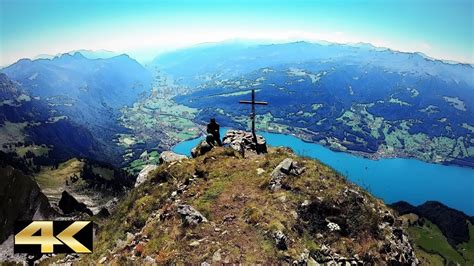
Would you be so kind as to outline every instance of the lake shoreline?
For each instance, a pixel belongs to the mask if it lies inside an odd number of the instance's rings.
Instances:
[[[379,151],[372,153],[347,149],[345,150],[336,148],[332,146],[325,144],[313,141],[306,139],[303,135],[299,134],[290,133],[284,132],[279,132],[268,130],[260,130],[257,132],[264,132],[276,134],[281,134],[295,137],[306,143],[311,144],[315,144],[320,145],[331,150],[335,152],[340,152],[344,153],[351,154],[364,158],[376,161],[386,159],[398,159],[396,158],[405,159],[413,159],[436,165],[452,166],[466,168],[470,169],[474,169],[474,164],[469,162],[465,163],[460,162],[459,163],[460,159],[455,159],[451,161],[438,161],[424,160],[421,158],[405,153],[401,151],[397,151],[397,153],[393,155],[392,154],[388,155],[384,154]]]
[[[335,148],[329,145],[311,141],[298,134],[282,132],[278,132],[269,130],[258,130],[257,133],[259,134],[263,132],[265,133],[280,134],[297,138],[306,143],[320,145],[332,151],[354,155],[362,158],[369,159],[375,161],[386,159],[409,159],[418,160],[427,163],[437,165],[449,166],[465,168],[470,169],[474,169],[474,164],[467,164],[457,163],[460,159],[456,159],[452,161],[432,161],[424,160],[415,156],[401,152],[399,152],[395,155],[387,155],[382,153],[378,151],[374,153],[363,152],[361,151],[356,151],[348,149],[344,150]],[[173,150],[175,146],[182,142],[187,141],[192,141],[200,138],[204,138],[206,136],[201,133],[200,135],[187,139],[177,142],[169,147],[170,150]],[[222,128],[226,131],[234,128],[224,127]],[[237,130],[244,130],[242,129],[234,129]],[[226,134],[222,134],[221,133],[222,137]]]

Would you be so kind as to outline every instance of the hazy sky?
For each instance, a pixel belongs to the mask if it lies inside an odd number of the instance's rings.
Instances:
[[[6,65],[25,57],[34,57],[40,54],[54,54],[79,49],[103,49],[119,52],[125,52],[142,61],[149,59],[160,52],[205,42],[214,42],[237,38],[268,40],[276,42],[302,40],[314,41],[321,40],[343,43],[365,42],[402,51],[420,51],[432,57],[470,63],[474,63],[473,41],[474,37],[474,0],[407,0],[341,1],[333,0],[323,1],[279,0],[265,1],[252,0],[246,1],[233,0],[227,1],[135,1],[35,0],[0,0],[0,65]]]

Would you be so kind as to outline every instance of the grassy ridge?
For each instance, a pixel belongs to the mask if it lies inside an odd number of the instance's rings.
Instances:
[[[341,256],[352,257],[357,254],[362,258],[375,261],[383,260],[380,248],[386,243],[390,228],[379,228],[383,214],[391,211],[382,202],[348,181],[330,168],[315,160],[298,157],[285,149],[271,149],[267,155],[244,158],[230,148],[216,148],[202,157],[161,165],[151,173],[148,181],[129,192],[109,219],[98,221],[99,226],[94,253],[81,258],[88,264],[107,257],[107,262],[118,263],[128,263],[133,253],[136,257],[135,263],[148,256],[158,263],[173,263],[210,261],[216,252],[221,253],[223,262],[276,263],[298,258],[307,250],[314,256],[323,256],[324,245],[328,245]],[[306,168],[303,174],[286,178],[283,182],[284,189],[273,192],[269,189],[270,174],[278,164],[289,157],[297,161],[300,166]],[[177,203],[191,205],[205,216],[210,222],[188,227],[183,226],[180,216],[176,212]],[[273,234],[277,231],[283,232],[288,239],[288,249],[282,250],[277,247]],[[301,206],[304,201],[313,202],[319,217],[302,218],[306,213]],[[342,231],[330,231],[327,226],[329,219],[340,224]],[[142,239],[138,244],[131,239]]]

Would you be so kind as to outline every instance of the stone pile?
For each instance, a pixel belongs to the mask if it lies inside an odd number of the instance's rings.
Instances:
[[[223,139],[223,144],[228,146],[240,153],[244,153],[248,151],[253,152],[258,154],[267,152],[266,140],[261,136],[257,134],[257,142],[254,141],[252,133],[244,131],[238,130],[228,130],[226,134]]]

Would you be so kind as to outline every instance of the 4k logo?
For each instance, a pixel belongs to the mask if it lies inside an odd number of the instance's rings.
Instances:
[[[93,229],[91,221],[19,221],[15,223],[14,253],[27,253],[31,254],[46,253],[92,253],[92,249]]]

